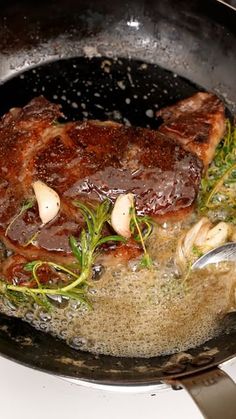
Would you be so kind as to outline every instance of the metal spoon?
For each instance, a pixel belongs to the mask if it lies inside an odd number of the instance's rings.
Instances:
[[[208,252],[202,256],[196,261],[192,264],[192,269],[200,269],[210,264],[215,264],[224,261],[229,261],[236,262],[236,242],[231,242],[226,244],[225,244],[214,249]]]

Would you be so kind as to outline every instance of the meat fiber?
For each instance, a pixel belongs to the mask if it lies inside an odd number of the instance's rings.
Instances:
[[[78,199],[88,202],[101,201],[107,198],[113,203],[119,194],[130,192],[134,193],[138,213],[150,215],[160,220],[185,216],[193,207],[198,192],[203,166],[210,162],[224,129],[223,104],[214,96],[203,92],[174,106],[164,109],[160,114],[165,122],[158,131],[125,126],[112,122],[98,122],[98,121],[58,123],[57,120],[61,115],[59,106],[51,103],[42,97],[35,98],[23,109],[15,108],[3,117],[0,126],[0,236],[5,245],[16,253],[29,259],[42,258],[53,260],[68,261],[71,256],[71,252],[68,242],[69,235],[79,236],[83,221],[73,202]],[[32,181],[41,180],[57,191],[61,199],[61,210],[56,218],[42,228],[36,204],[15,219],[20,212],[24,200],[33,198]],[[32,244],[27,244],[37,232],[37,240]],[[131,246],[132,252],[137,255],[137,251]]]

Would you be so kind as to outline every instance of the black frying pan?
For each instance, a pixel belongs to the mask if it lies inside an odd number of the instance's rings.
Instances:
[[[44,94],[49,100],[62,103],[64,113],[69,119],[96,118],[101,120],[110,119],[141,126],[158,127],[158,121],[153,117],[156,110],[203,89],[213,91],[223,98],[230,114],[236,113],[236,14],[232,9],[215,1],[178,1],[172,0],[122,1],[111,2],[103,1],[50,0],[37,2],[8,0],[1,6],[0,37],[0,114],[5,113],[10,107],[23,105],[38,94]],[[231,380],[215,366],[236,355],[236,317],[231,313],[225,321],[226,333],[184,354],[146,359],[132,359],[98,356],[73,350],[60,341],[34,329],[20,320],[0,316],[0,354],[29,366],[53,373],[96,383],[130,386],[147,385],[168,382],[176,388],[180,385],[186,387],[201,406],[206,417],[232,419],[236,417],[236,396],[235,387]]]

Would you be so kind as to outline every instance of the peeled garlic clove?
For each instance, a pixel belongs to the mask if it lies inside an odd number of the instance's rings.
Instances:
[[[45,224],[52,220],[54,218],[55,218],[59,211],[60,207],[60,200],[59,196],[56,191],[46,185],[43,181],[37,181],[32,184],[32,185],[36,198],[38,204],[39,214],[41,220],[43,224]]]
[[[205,240],[207,234],[211,226],[210,221],[205,217],[201,218],[184,236],[181,236],[178,242],[176,250],[175,261],[178,267],[183,272],[192,256],[192,250],[194,245],[201,243],[203,239]]]
[[[117,198],[111,214],[111,224],[116,233],[126,238],[130,238],[131,236],[130,226],[131,216],[130,211],[131,209],[134,205],[134,196],[131,192],[127,194],[123,194],[118,196]]]
[[[197,235],[197,236],[194,241],[194,245],[198,247],[202,245],[205,241],[207,237],[207,235],[209,231],[212,226],[212,224],[208,221],[203,224]]]
[[[206,231],[208,231],[211,225],[208,219],[209,218],[204,217],[198,221],[187,233],[185,236],[183,244],[184,252],[187,255],[191,253],[193,245],[198,243],[197,242],[201,239],[202,236],[202,232],[204,231],[204,236],[206,233]]]
[[[206,239],[201,247],[200,246],[201,250],[205,252],[224,244],[227,241],[231,234],[231,229],[230,225],[224,222],[219,222],[218,224],[211,229],[209,231],[207,235]]]

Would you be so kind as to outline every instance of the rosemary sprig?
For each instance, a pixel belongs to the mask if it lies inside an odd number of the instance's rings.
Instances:
[[[18,214],[16,214],[9,224],[5,232],[5,236],[7,236],[10,229],[13,224],[24,212],[33,207],[35,200],[33,199],[28,199],[24,201]]]
[[[110,204],[106,199],[94,209],[90,208],[77,200],[75,204],[81,212],[86,222],[87,228],[82,230],[79,241],[74,237],[70,237],[69,242],[73,253],[79,264],[80,270],[79,274],[64,266],[53,262],[38,260],[27,263],[24,267],[26,271],[32,272],[32,281],[36,284],[32,287],[23,286],[10,284],[0,281],[0,292],[9,298],[13,297],[15,299],[18,292],[24,298],[32,298],[36,303],[48,308],[50,304],[46,296],[54,295],[58,295],[78,300],[90,306],[86,298],[86,294],[88,283],[92,270],[92,266],[98,253],[98,248],[103,244],[109,241],[120,241],[125,242],[124,238],[118,235],[110,236],[103,236],[102,231],[105,224],[110,218]],[[61,286],[46,286],[39,280],[38,269],[44,265],[52,268],[55,272],[67,274],[68,280],[68,284]]]
[[[153,221],[150,217],[146,216],[138,216],[137,214],[134,206],[132,206],[130,210],[131,219],[130,226],[131,232],[135,240],[141,243],[143,251],[144,252],[142,256],[140,261],[140,265],[142,268],[146,268],[150,269],[153,265],[153,262],[147,250],[145,243],[146,240],[150,235],[152,231],[153,227]]]
[[[207,213],[210,211],[220,210],[221,213],[225,213],[225,219],[236,222],[236,175],[236,127],[231,124],[230,121],[227,121],[227,128],[225,136],[217,148],[214,159],[209,167],[205,176],[202,180],[201,187],[198,199],[198,208],[201,213]]]
[[[49,261],[35,260],[25,264],[24,270],[32,273],[30,281],[33,287],[10,284],[0,280],[0,293],[14,303],[25,301],[31,299],[48,310],[52,307],[48,298],[53,295],[76,299],[90,307],[90,304],[86,297],[86,294],[94,262],[99,252],[100,246],[110,241],[126,242],[125,238],[118,235],[110,235],[104,236],[103,231],[105,224],[110,221],[110,204],[107,199],[96,207],[90,207],[79,201],[73,202],[79,209],[86,223],[86,228],[82,229],[79,240],[72,236],[69,237],[69,243],[72,251],[77,261],[72,268]],[[146,216],[138,216],[133,206],[130,211],[131,215],[130,228],[135,240],[141,243],[144,253],[141,259],[140,266],[147,268],[152,268],[152,260],[147,251],[145,243],[152,231],[153,223],[152,219]],[[40,281],[39,270],[44,267],[49,268],[60,276],[60,274],[65,274],[68,280],[66,285],[57,284],[51,285],[45,284]],[[29,204],[24,206],[24,210],[30,208]]]

